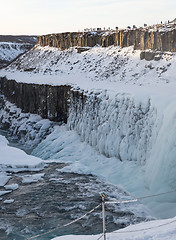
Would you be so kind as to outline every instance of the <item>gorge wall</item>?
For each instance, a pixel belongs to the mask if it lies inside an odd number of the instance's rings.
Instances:
[[[123,30],[111,32],[71,32],[55,34],[44,35],[37,38],[37,44],[44,46],[48,46],[55,47],[59,48],[63,50],[68,48],[77,46],[78,47],[92,47],[96,45],[99,45],[103,47],[107,47],[111,45],[126,47],[134,45],[134,49],[146,50],[149,49],[161,51],[167,51],[176,52],[176,28],[169,31],[150,31],[142,29],[133,29],[131,30]]]
[[[0,85],[1,93],[5,96],[7,100],[19,107],[25,113],[34,113],[39,115],[43,118],[45,118],[59,122],[66,122],[69,130],[74,130],[80,135],[81,139],[107,157],[115,157],[123,161],[136,161],[143,165],[149,155],[154,135],[152,134],[156,119],[156,110],[152,106],[150,99],[142,104],[137,102],[132,98],[127,95],[122,94],[118,94],[114,99],[110,99],[106,93],[101,91],[98,93],[85,93],[80,91],[72,90],[70,86],[56,86],[22,83],[18,83],[13,80],[8,80],[5,78],[0,78]]]
[[[14,80],[9,80],[4,77],[0,79],[0,89],[1,93],[5,96],[7,100],[14,104],[18,107],[21,108],[24,113],[28,112],[40,115],[43,118],[47,118],[54,121],[63,122],[67,122],[68,104],[68,99],[69,93],[71,86],[58,86],[31,84],[22,83],[18,83]]]
[[[105,91],[98,93],[89,93],[86,97],[76,92],[71,93],[68,121],[67,125],[70,130],[75,130],[80,136],[82,141],[87,143],[103,155],[109,158],[114,157],[122,161],[137,161],[140,165],[144,165],[149,156],[153,141],[156,135],[152,133],[156,122],[157,110],[153,107],[150,98],[142,103],[135,101],[135,99],[127,94],[117,94],[112,100]]]

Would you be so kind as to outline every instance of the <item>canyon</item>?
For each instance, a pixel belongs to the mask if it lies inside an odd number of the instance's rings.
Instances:
[[[172,193],[162,198],[162,196],[143,201],[154,217],[163,218],[175,216],[176,212],[175,191],[175,148],[176,136],[174,131],[176,124],[175,120],[176,112],[175,107],[176,99],[175,95],[176,83],[175,78],[176,70],[176,25],[174,21],[167,24],[161,24],[139,29],[122,29],[124,30],[49,34],[50,35],[38,36],[36,45],[24,54],[20,56],[7,67],[0,70],[0,89],[2,96],[0,114],[0,123],[1,129],[6,130],[9,139],[15,139],[25,146],[32,146],[32,155],[42,159],[56,168],[55,164],[64,164],[62,171],[66,177],[70,174],[88,174],[89,179],[92,175],[109,182],[114,186],[120,186],[129,194],[136,197],[171,191]],[[143,221],[147,214],[137,206],[131,206],[132,212]],[[118,191],[115,196],[109,192],[109,197],[114,198],[120,196]],[[54,170],[57,177],[58,173]]]

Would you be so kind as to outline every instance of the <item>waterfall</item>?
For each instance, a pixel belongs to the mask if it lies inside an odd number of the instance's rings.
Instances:
[[[84,99],[78,98],[72,100],[68,120],[68,126],[70,130],[75,130],[80,136],[82,141],[84,141],[90,145],[102,154],[109,158],[111,157],[115,157],[122,161],[137,161],[140,165],[144,165],[150,153],[155,136],[154,136],[153,132],[156,122],[157,114],[157,110],[153,107],[150,98],[145,102],[137,102],[127,94],[117,94],[113,99],[109,98],[107,93],[105,92],[98,95],[91,94]]]

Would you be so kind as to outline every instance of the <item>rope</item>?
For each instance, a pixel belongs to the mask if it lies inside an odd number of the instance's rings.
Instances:
[[[131,199],[133,200],[129,200],[117,201],[110,201],[106,202],[105,200],[105,204],[110,204],[119,203],[123,203],[136,202],[139,200],[137,199]]]
[[[174,191],[165,192],[157,194],[155,194],[147,196],[139,197],[138,200],[146,199],[147,198],[151,198],[157,196],[159,196],[172,193],[176,192],[176,190],[172,190]]]
[[[167,225],[171,224],[172,223],[176,222],[176,219],[171,221],[170,222],[158,225],[159,226],[152,227],[141,229],[131,231],[127,231],[119,232],[121,231],[117,232],[116,231],[111,233],[116,233],[118,233],[116,234],[123,233],[132,233],[144,231],[157,228]]]
[[[28,240],[29,240],[40,237],[41,236],[45,235],[59,229],[63,228],[72,224],[78,221],[94,211],[99,207],[101,206],[101,203],[94,208],[80,217],[66,224],[55,228],[44,233],[25,239]]]
[[[47,234],[59,229],[63,228],[72,224],[78,221],[94,211],[99,207],[102,205],[100,204],[94,208],[80,217],[66,224],[55,228],[44,233],[28,238],[25,240],[30,240]],[[144,199],[158,196],[172,193],[176,192],[176,190],[172,190],[174,191],[167,192],[151,195],[145,196],[130,200],[114,201],[105,201],[105,204],[121,203],[138,202],[136,201],[140,200]],[[112,232],[115,233],[129,233],[143,231],[151,229],[156,228],[167,225],[171,223],[176,222],[176,220],[174,220],[168,223],[162,224],[156,227],[152,227],[144,229],[137,230],[133,231],[119,232]],[[103,235],[103,234],[97,239],[97,240],[101,239]]]
[[[105,204],[121,203],[138,202],[136,201],[141,200],[154,197],[168,194],[176,192],[176,190],[171,191],[162,193],[156,194],[145,196],[130,200],[115,201],[105,201]]]
[[[145,196],[130,200],[118,201],[111,201],[105,202],[106,204],[117,203],[123,203],[136,202],[136,201],[145,199],[154,197],[168,194],[176,192],[176,190],[171,191],[162,193],[156,194]],[[116,234],[123,233],[132,233],[144,231],[157,228],[167,225],[171,224],[172,223],[176,222],[176,219],[171,221],[170,222],[158,225],[158,226],[146,228],[137,230],[130,231],[116,232],[111,232],[114,233],[118,233]]]
[[[102,238],[104,234],[100,235],[100,236],[97,240],[101,239]]]

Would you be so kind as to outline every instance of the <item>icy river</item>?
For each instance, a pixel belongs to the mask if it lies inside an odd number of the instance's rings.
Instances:
[[[0,204],[0,239],[17,240],[23,240],[36,235],[41,234],[62,225],[66,224],[83,215],[101,202],[100,194],[104,191],[107,195],[109,200],[120,199],[131,199],[132,197],[126,192],[117,186],[107,182],[103,179],[94,175],[63,171],[64,167],[69,166],[68,163],[51,162],[47,164],[45,160],[45,167],[37,171],[24,171],[15,172],[8,170],[6,171],[10,177],[8,182],[4,187],[0,186],[0,194],[7,190],[6,194],[2,194]],[[106,208],[106,224],[108,232],[122,228],[133,223],[144,221],[147,217],[147,213],[141,203],[130,203],[132,204],[111,205]],[[65,228],[59,229],[37,238],[38,239],[50,239],[56,236],[68,234],[97,234],[102,232],[102,216],[101,207],[94,212],[75,223]],[[10,142],[9,145],[23,149],[29,154],[32,150],[21,145],[17,142]],[[1,135],[8,135],[4,132],[0,131]]]

